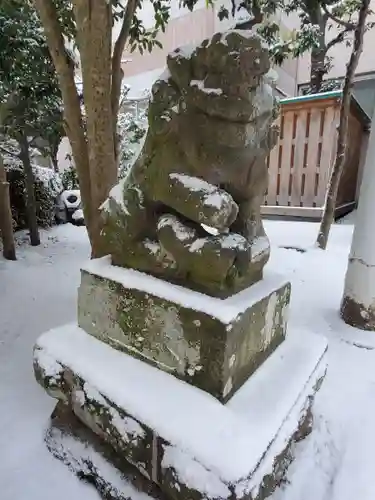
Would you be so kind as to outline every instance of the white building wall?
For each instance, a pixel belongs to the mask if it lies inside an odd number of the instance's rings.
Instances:
[[[235,23],[232,17],[220,21],[217,15],[222,5],[231,10],[231,0],[223,0],[212,7],[206,8],[204,1],[200,0],[192,13],[185,9],[179,9],[177,0],[172,3],[172,16],[165,33],[161,33],[159,38],[163,45],[163,49],[155,48],[151,54],[146,53],[142,55],[137,52],[131,53],[125,51],[123,68],[126,82],[132,87],[130,95],[136,97],[152,84],[158,75],[164,68],[166,55],[177,47],[193,43],[197,43],[219,31],[224,31],[233,27]],[[279,68],[275,68],[279,76],[278,86],[282,95],[291,96],[297,94],[298,68],[298,60],[289,59]],[[281,12],[277,14],[277,21],[281,26],[282,33],[286,36],[295,24],[295,20],[292,15],[285,19]],[[153,23],[152,12],[150,8],[144,14],[150,27]]]
[[[215,7],[206,8],[206,0],[199,0],[193,12],[180,8],[178,0],[171,0],[171,18],[165,33],[160,33],[159,38],[163,45],[162,49],[156,48],[150,53],[142,55],[138,52],[125,51],[123,58],[124,81],[131,86],[130,97],[139,97],[148,91],[165,66],[166,55],[177,47],[198,42],[218,31],[224,31],[233,27],[235,21],[231,18],[220,21],[217,15],[221,5],[225,5],[230,11],[231,7],[231,0],[225,0],[215,3]],[[282,95],[291,96],[298,94],[298,85],[309,81],[310,67],[310,59],[308,54],[301,58],[288,60],[279,68],[275,68],[279,76],[278,87]],[[375,57],[373,53],[375,45],[375,28],[366,33],[363,53],[359,65],[357,73],[375,72]],[[335,58],[332,70],[328,76],[333,78],[344,76],[351,49],[344,44],[340,44],[331,50],[330,54]],[[282,11],[276,14],[276,20],[281,28],[281,33],[286,36],[291,31],[299,28],[299,17],[295,14],[286,16]],[[154,22],[152,5],[149,1],[145,1],[139,14],[147,28],[152,27]],[[115,25],[113,35],[115,41],[121,25]],[[64,144],[60,157],[62,163],[67,150]],[[329,37],[335,36],[335,30],[330,30]],[[372,8],[375,12],[375,0],[371,1]]]
[[[200,0],[193,12],[190,12],[186,9],[178,9],[178,2],[175,0],[172,4],[172,15],[166,29],[165,33],[160,32],[158,38],[162,44],[162,48],[155,47],[151,53],[146,52],[142,55],[137,51],[132,53],[128,50],[124,52],[123,61],[124,81],[132,87],[130,95],[135,97],[151,86],[153,82],[162,71],[165,66],[167,54],[177,47],[199,42],[214,33],[214,15],[212,9],[206,9],[204,0]],[[152,12],[148,12],[148,19],[149,27],[153,25]]]

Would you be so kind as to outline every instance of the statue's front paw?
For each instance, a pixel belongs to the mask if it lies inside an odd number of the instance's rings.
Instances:
[[[159,218],[157,233],[161,246],[175,261],[179,270],[183,270],[192,282],[196,284],[198,288],[214,293],[226,288],[228,280],[232,281],[234,275],[237,277],[246,272],[251,264],[251,248],[249,242],[241,235],[232,233],[208,234],[201,228],[182,222],[175,215],[167,214]]]
[[[236,218],[238,213],[238,206],[235,202],[230,194],[219,187],[205,181],[204,179],[180,173],[171,173],[165,180],[165,185],[159,187],[159,200],[164,204],[179,213],[184,217],[200,225],[203,224],[214,228],[221,232],[227,230],[232,224]]]

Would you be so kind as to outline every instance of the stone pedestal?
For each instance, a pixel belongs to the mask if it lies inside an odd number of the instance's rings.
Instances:
[[[46,440],[51,451],[79,475],[92,481],[100,491],[111,491],[112,498],[123,500],[122,489],[113,478],[124,473],[128,462],[143,476],[147,488],[154,492],[153,483],[161,490],[152,498],[170,498],[174,500],[260,500],[267,497],[281,481],[293,456],[293,443],[308,433],[311,427],[311,403],[325,371],[324,355],[327,343],[321,338],[294,332],[286,338],[287,313],[290,295],[290,284],[278,276],[266,273],[261,282],[227,299],[218,299],[168,283],[140,272],[111,265],[108,257],[91,261],[83,268],[78,303],[78,322],[48,332],[40,337],[34,350],[34,367],[37,380],[51,396],[59,400]],[[91,431],[83,432],[79,421]],[[103,458],[111,462],[103,468]]]
[[[82,271],[82,278],[78,296],[78,325],[87,332],[110,345],[157,367],[209,393],[221,401],[227,401],[236,391],[285,338],[290,292],[290,284],[279,276],[266,273],[264,279],[251,287],[227,299],[219,299],[177,286],[134,270],[111,266],[109,257],[91,261]]]
[[[108,468],[123,471],[123,458],[137,468],[145,479],[157,484],[165,496],[175,500],[234,499],[259,500],[267,497],[281,481],[293,456],[293,443],[306,435],[310,430],[312,397],[319,386],[325,371],[324,354],[327,346],[323,338],[305,334],[301,340],[295,333],[283,343],[225,405],[210,395],[148,364],[116,350],[88,334],[76,325],[72,324],[48,332],[40,337],[35,349],[34,363],[37,379],[50,395],[60,400],[89,428],[115,452],[113,458],[106,447],[94,453],[96,441],[88,437],[84,448],[75,446],[63,435],[59,436],[53,421],[46,440],[50,449],[82,477],[91,473],[93,483],[112,489],[113,498],[124,499]],[[113,464],[103,463],[103,456]]]
[[[41,336],[34,350],[34,366],[36,378],[49,394],[60,401],[53,417],[46,439],[49,449],[80,476],[93,482],[100,492],[111,491],[111,498],[123,500],[123,488],[129,488],[126,462],[134,466],[144,479],[140,484],[153,492],[152,498],[170,498],[174,500],[238,500],[260,500],[267,497],[281,481],[293,456],[293,443],[306,435],[311,427],[311,403],[325,371],[324,356],[327,344],[322,338],[294,332],[286,338],[287,313],[290,295],[290,284],[281,278],[267,273],[261,282],[227,299],[209,297],[133,270],[112,266],[108,257],[91,261],[83,268],[78,305],[78,323],[55,329]],[[119,474],[126,483],[118,485]]]

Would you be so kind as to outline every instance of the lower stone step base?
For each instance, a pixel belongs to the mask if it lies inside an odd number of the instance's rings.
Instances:
[[[45,434],[45,441],[48,449],[56,458],[60,460],[81,480],[93,486],[105,500],[166,500],[157,486],[141,474],[138,469],[114,451],[112,447],[101,439],[78,419],[67,404],[59,402],[56,406],[50,420],[50,425]]]
[[[65,403],[59,402],[51,416],[50,425],[46,433],[45,440],[48,449],[54,457],[61,461],[81,480],[93,486],[104,500],[170,500],[170,497],[165,495],[156,484],[144,476],[132,465],[125,459],[115,452],[111,446],[102,440],[79,420]],[[288,467],[294,459],[294,449],[296,444],[310,434],[312,427],[312,419],[311,406],[314,398],[310,398],[308,407],[301,420],[297,429],[281,453],[275,458],[273,470],[264,477],[260,486],[256,497],[244,496],[255,500],[263,500],[270,496],[285,480]],[[187,500],[194,500],[188,493],[183,498]]]
[[[283,343],[242,387],[230,401],[224,405],[208,394],[159,370],[114,349],[94,338],[75,325],[68,325],[46,333],[39,339],[35,350],[34,365],[37,378],[50,395],[64,402],[82,422],[117,452],[118,458],[109,460],[117,465],[127,459],[148,479],[159,486],[164,495],[175,500],[262,500],[270,495],[283,478],[286,470],[293,457],[293,444],[307,434],[311,426],[311,403],[325,372],[324,356],[327,345],[323,338],[310,334],[295,333]],[[85,463],[78,455],[76,462]]]

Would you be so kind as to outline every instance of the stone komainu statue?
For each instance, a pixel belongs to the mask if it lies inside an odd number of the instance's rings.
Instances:
[[[248,32],[230,31],[224,34],[219,33],[192,49],[178,49],[167,57],[167,70],[153,86],[149,112],[149,127],[141,153],[124,180],[112,189],[108,199],[101,208],[104,218],[103,236],[106,250],[112,257],[113,265],[133,268],[213,296],[226,297],[261,279],[263,268],[269,257],[269,241],[265,234],[260,217],[260,208],[267,186],[267,157],[277,140],[277,127],[273,125],[278,110],[268,78],[270,66],[268,51],[258,36]]]

